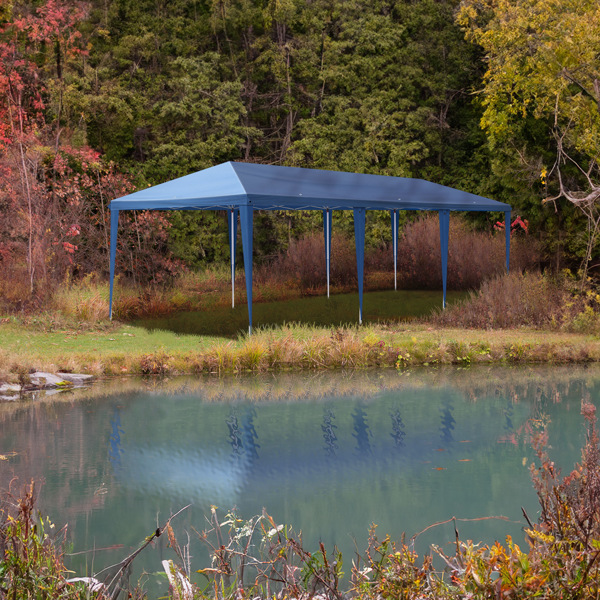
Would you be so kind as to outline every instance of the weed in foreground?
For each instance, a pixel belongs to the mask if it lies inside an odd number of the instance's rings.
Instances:
[[[14,600],[27,600],[35,598],[62,599],[69,600],[88,598],[85,587],[79,582],[69,582],[63,562],[61,536],[65,531],[54,532],[54,526],[49,520],[38,515],[35,509],[35,490],[33,482],[18,501],[9,496],[4,499],[0,511],[0,598]]]

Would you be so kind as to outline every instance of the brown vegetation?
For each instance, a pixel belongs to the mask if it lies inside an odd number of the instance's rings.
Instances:
[[[458,290],[476,289],[484,281],[505,271],[505,238],[503,233],[476,231],[460,216],[451,216],[448,267],[448,288]],[[442,284],[439,222],[436,215],[422,217],[407,224],[401,233],[398,245],[398,286],[402,289],[440,289]],[[326,284],[324,239],[322,233],[316,233],[292,242],[286,253],[276,258],[266,271],[271,279],[278,279],[281,283],[291,279],[299,284],[302,293],[321,292]],[[356,286],[356,262],[354,240],[335,234],[332,241],[331,282],[335,288],[347,290]],[[365,282],[367,289],[381,289],[393,287],[393,254],[391,243],[382,247],[365,251]],[[541,258],[539,245],[531,238],[524,235],[514,235],[511,241],[511,268],[517,272],[539,268]]]
[[[434,315],[430,320],[434,325],[446,327],[463,327],[487,329],[530,327],[586,333],[597,333],[600,329],[600,296],[593,292],[581,293],[573,288],[574,282],[567,277],[555,277],[537,272],[529,273],[513,272],[484,282],[479,290],[471,293],[468,299]]]

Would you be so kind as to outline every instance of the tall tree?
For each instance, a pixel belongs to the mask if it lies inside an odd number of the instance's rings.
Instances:
[[[537,183],[544,202],[553,204],[562,197],[585,216],[586,222],[586,242],[582,257],[582,283],[586,280],[589,262],[596,248],[600,229],[600,171],[598,165],[600,147],[600,4],[595,0],[463,0],[457,21],[466,28],[468,38],[482,47],[485,53],[487,66],[482,94],[484,111],[481,123],[486,132],[493,152],[508,163],[517,157],[526,176]]]
[[[62,280],[67,272],[82,274],[93,271],[104,272],[108,263],[108,201],[132,190],[131,181],[85,143],[84,116],[75,109],[81,107],[81,81],[87,60],[88,42],[79,27],[85,24],[86,8],[83,3],[60,0],[46,0],[32,5],[14,5],[5,2],[0,5],[0,162],[0,271],[17,285],[26,271],[28,286],[22,292],[20,300],[39,300],[52,290],[53,284]],[[155,257],[149,247],[144,257],[143,247],[166,240],[167,223],[156,214],[123,219],[124,247],[135,244],[141,267],[133,269],[150,279],[173,269],[172,261],[164,251]]]

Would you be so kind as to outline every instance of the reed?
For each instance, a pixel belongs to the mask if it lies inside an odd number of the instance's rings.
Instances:
[[[353,368],[435,366],[454,364],[465,366],[494,363],[580,363],[600,360],[600,340],[593,334],[574,333],[560,329],[549,331],[530,329],[483,330],[445,327],[438,328],[426,323],[333,327],[316,327],[294,324],[255,330],[252,336],[243,335],[234,340],[188,335],[183,336],[164,331],[149,332],[141,328],[118,324],[107,327],[72,329],[52,323],[15,322],[0,324],[3,349],[0,353],[0,375],[3,381],[18,381],[18,372],[31,370],[84,372],[100,376],[131,375],[219,374],[281,370],[324,370],[336,368]]]

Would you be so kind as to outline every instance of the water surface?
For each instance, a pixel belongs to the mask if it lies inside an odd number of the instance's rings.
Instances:
[[[579,459],[583,435],[580,407],[582,398],[600,403],[600,369],[571,367],[519,368],[487,368],[396,371],[137,381],[125,379],[52,400],[0,405],[0,454],[17,453],[0,462],[0,482],[5,490],[14,476],[22,484],[33,478],[43,482],[39,505],[59,526],[67,522],[73,555],[69,562],[80,575],[119,561],[183,505],[192,504],[174,523],[179,538],[205,527],[204,517],[215,504],[223,514],[234,506],[245,519],[266,509],[276,520],[302,530],[305,547],[314,550],[320,540],[330,549],[337,544],[349,563],[355,549],[364,550],[370,523],[378,524],[378,531],[398,540],[404,531],[409,538],[436,523],[456,517],[460,536],[490,543],[509,534],[522,540],[522,505],[535,520],[538,508],[527,470],[532,460],[531,436],[547,425],[553,459],[567,468]],[[432,527],[415,538],[420,552],[433,542],[449,549],[455,535],[452,523]],[[162,541],[137,559],[138,570],[160,571],[160,560],[174,556]],[[199,544],[192,542],[195,569],[206,566],[206,554]]]

